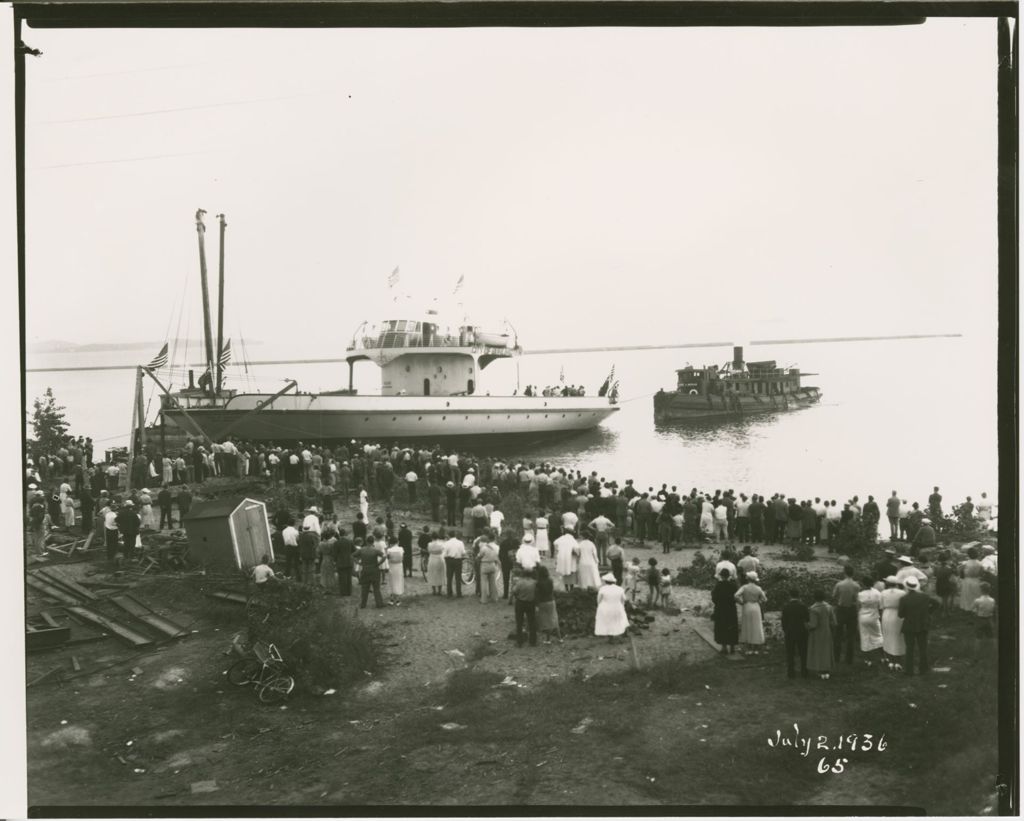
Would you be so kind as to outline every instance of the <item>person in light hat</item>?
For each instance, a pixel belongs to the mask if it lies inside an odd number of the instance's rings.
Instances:
[[[318,540],[321,535],[322,531],[318,508],[314,506],[309,506],[304,511],[305,515],[301,526],[303,530],[307,529],[317,534]]]
[[[919,653],[918,660],[918,669],[921,675],[927,673],[929,669],[927,650],[927,642],[930,623],[930,611],[933,605],[932,600],[920,590],[920,582],[916,576],[908,576],[904,583],[908,592],[899,602],[897,609],[898,616],[903,619],[902,631],[906,644],[906,668],[904,673],[909,676],[914,675],[915,654]]]
[[[917,579],[920,585],[927,581],[927,575],[914,565],[913,559],[906,555],[902,555],[897,560],[901,565],[895,575],[899,582],[905,585],[908,578],[913,577]]]
[[[734,597],[736,602],[741,605],[740,634],[740,643],[745,646],[747,654],[756,655],[763,651],[765,640],[761,607],[767,600],[765,593],[757,583],[759,579],[758,575],[754,570],[746,573],[746,582],[737,592]]]
[[[523,571],[531,571],[541,562],[541,556],[534,543],[534,539],[533,535],[529,533],[525,533],[522,538],[522,542],[515,555],[516,562]]]
[[[625,607],[625,592],[616,582],[615,575],[608,573],[601,577],[603,584],[597,591],[597,607],[595,619],[595,636],[607,636],[610,644],[614,642],[617,637],[624,635],[628,625],[628,617]]]

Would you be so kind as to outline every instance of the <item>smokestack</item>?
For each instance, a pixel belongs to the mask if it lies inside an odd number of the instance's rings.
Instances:
[[[188,372],[189,386],[189,390],[195,390],[194,377],[194,371],[190,368]]]
[[[743,360],[743,350],[742,346],[734,346],[733,351],[733,362],[732,364],[733,370],[739,371],[743,370],[744,363]]]

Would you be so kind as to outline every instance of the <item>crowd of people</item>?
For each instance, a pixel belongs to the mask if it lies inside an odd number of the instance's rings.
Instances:
[[[542,462],[514,462],[433,448],[350,442],[335,445],[189,441],[178,453],[140,453],[132,459],[93,463],[92,440],[71,438],[53,454],[33,454],[25,470],[26,516],[30,544],[42,555],[50,529],[93,531],[103,540],[111,563],[133,558],[146,531],[180,526],[192,503],[191,486],[213,476],[259,477],[269,482],[304,486],[310,503],[298,518],[283,509],[273,516],[274,556],[283,557],[283,568],[261,563],[256,580],[265,584],[283,575],[348,597],[357,578],[361,605],[385,606],[381,584],[386,584],[390,604],[399,606],[419,551],[432,595],[461,598],[464,562],[472,562],[477,595],[485,602],[507,601],[514,606],[519,642],[560,639],[554,589],[598,591],[598,634],[613,637],[625,632],[625,603],[635,601],[641,582],[646,582],[648,605],[669,603],[673,574],[655,560],[624,562],[623,539],[657,540],[666,554],[681,545],[705,543],[831,544],[846,527],[878,527],[883,511],[872,495],[862,504],[856,495],[839,506],[835,500],[727,491],[681,493],[675,485],[640,491],[629,478],[623,483]],[[893,492],[884,504],[891,544],[903,543],[906,552],[891,569],[879,567],[870,582],[850,580],[839,596],[791,603],[782,624],[802,671],[830,675],[823,659],[852,653],[852,623],[859,623],[857,613],[878,612],[878,631],[865,615],[861,636],[862,653],[880,649],[894,669],[915,656],[927,667],[926,644],[911,639],[904,654],[896,637],[921,620],[898,611],[913,583],[935,585],[928,598],[949,607],[959,578],[961,608],[978,614],[989,608],[981,591],[982,572],[994,572],[996,558],[991,547],[955,568],[944,553],[929,565],[937,542],[936,522],[944,520],[942,496],[936,486],[923,509]],[[758,561],[748,548],[735,564],[726,556],[716,569],[715,626],[725,653],[741,645],[752,654],[765,644],[760,610],[766,598],[758,583]],[[393,511],[415,507],[422,499],[435,525],[414,534],[405,520],[395,526]],[[983,492],[977,504],[969,498],[954,511],[986,525],[994,519],[993,507]],[[521,521],[506,521],[503,499],[513,492],[526,507]],[[336,505],[354,501],[359,509],[350,523],[341,522]]]

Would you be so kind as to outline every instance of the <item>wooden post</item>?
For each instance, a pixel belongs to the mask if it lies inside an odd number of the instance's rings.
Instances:
[[[217,341],[216,352],[216,379],[215,384],[217,393],[221,392],[222,382],[222,374],[221,359],[223,343],[224,295],[224,243],[226,223],[224,213],[218,215],[220,233],[219,238],[219,282],[218,305]]]
[[[134,463],[135,451],[135,434],[139,408],[141,404],[139,398],[141,394],[141,381],[142,367],[137,367],[135,394],[133,398],[132,409],[132,419],[129,438],[128,453],[127,490],[129,493],[132,489],[132,468]]]
[[[204,244],[205,228],[202,218],[206,212],[202,209],[198,209],[196,213],[196,226],[199,246],[200,260],[201,285],[204,321],[204,337],[207,367],[211,380],[215,374],[214,368],[216,361],[212,349],[213,342],[212,338],[207,269]]]
[[[142,455],[146,455],[146,440],[145,427],[146,421],[145,417],[144,392],[142,385],[142,367],[137,368],[137,386],[136,395],[139,436],[139,450]]]

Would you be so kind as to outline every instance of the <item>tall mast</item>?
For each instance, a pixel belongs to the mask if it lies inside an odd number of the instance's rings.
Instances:
[[[204,240],[205,228],[202,218],[206,212],[202,209],[198,209],[196,213],[196,227],[198,236],[201,274],[201,286],[203,302],[204,324],[204,336],[207,366],[211,379],[213,378],[215,361],[212,350],[212,338],[207,271]]]
[[[220,232],[219,237],[219,282],[218,305],[217,341],[216,354],[217,358],[216,385],[216,390],[219,395],[222,384],[222,368],[220,361],[222,355],[223,343],[224,297],[224,243],[226,223],[224,214],[218,214]]]

